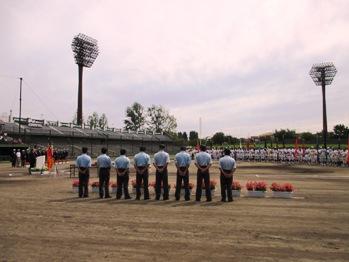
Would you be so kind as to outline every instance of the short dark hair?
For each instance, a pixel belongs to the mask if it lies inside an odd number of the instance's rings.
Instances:
[[[120,151],[120,155],[125,155],[126,154],[126,150],[125,149],[121,149]]]
[[[206,151],[207,149],[206,145],[200,145],[200,151]]]
[[[161,149],[165,149],[165,145],[164,144],[160,144],[159,147]]]
[[[225,150],[224,148],[224,155],[230,155],[231,153],[230,149],[226,148]]]
[[[86,153],[85,154],[88,152],[88,148],[86,147],[82,147],[82,153]]]
[[[147,149],[143,146],[141,146],[140,149],[140,151],[145,152],[146,150]]]
[[[107,148],[103,147],[101,150],[102,155],[103,154],[106,154],[107,152]]]
[[[180,149],[182,151],[186,151],[186,147],[185,146],[181,146]]]

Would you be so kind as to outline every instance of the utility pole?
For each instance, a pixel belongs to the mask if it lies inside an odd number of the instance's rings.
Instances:
[[[19,105],[19,138],[21,138],[21,119],[22,103],[22,82],[23,78],[22,77],[18,78],[20,79],[20,90]]]

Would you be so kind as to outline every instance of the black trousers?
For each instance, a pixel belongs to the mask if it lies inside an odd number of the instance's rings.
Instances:
[[[196,201],[200,201],[201,200],[202,188],[202,180],[204,180],[206,195],[206,197],[207,201],[211,201],[212,199],[210,187],[210,176],[209,171],[203,172],[202,173],[200,169],[198,169],[197,174],[197,180],[196,197]]]
[[[142,173],[136,173],[136,199],[140,199],[141,193],[141,189],[142,183],[143,181],[144,191],[144,200],[149,199],[148,179],[149,176],[147,167],[144,167],[143,170],[146,170]]]
[[[226,198],[228,198],[228,201],[232,201],[232,186],[233,176],[229,177],[224,176],[224,175],[221,171],[220,180],[221,192],[221,196],[223,201],[226,201]]]
[[[168,178],[168,172],[166,167],[163,172],[156,171],[155,192],[157,201],[160,198],[161,194],[161,184],[163,187],[163,199],[165,200],[169,198]]]
[[[110,197],[109,192],[110,171],[110,168],[99,168],[99,194],[101,198],[106,197]]]
[[[79,193],[79,197],[88,197],[88,193],[89,175],[89,169],[87,168],[80,168],[80,169],[86,172],[82,173],[79,172],[79,186],[78,191]]]
[[[189,173],[187,169],[185,176],[179,175],[179,173],[177,170],[176,187],[175,196],[176,200],[178,200],[180,199],[181,191],[182,181],[183,181],[185,192],[185,200],[190,200],[189,182]]]
[[[119,199],[121,198],[122,194],[122,190],[124,190],[124,193],[125,199],[129,199],[130,197],[128,189],[129,177],[129,172],[127,171],[124,175],[120,176],[121,175],[117,175],[117,187],[116,198]],[[123,172],[125,170],[120,170],[120,172]]]

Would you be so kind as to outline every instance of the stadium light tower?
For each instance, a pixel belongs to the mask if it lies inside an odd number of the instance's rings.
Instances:
[[[74,55],[75,60],[78,67],[79,80],[78,85],[78,99],[77,120],[77,124],[82,126],[82,87],[83,67],[87,67],[90,68],[99,54],[99,52],[97,44],[97,40],[96,40],[81,33],[74,37],[71,45]]]
[[[314,82],[316,86],[322,86],[322,90],[323,110],[323,133],[324,147],[327,148],[327,123],[326,102],[326,94],[325,90],[326,86],[331,84],[337,72],[337,71],[333,63],[329,62],[327,63],[314,64],[311,69],[309,73]]]

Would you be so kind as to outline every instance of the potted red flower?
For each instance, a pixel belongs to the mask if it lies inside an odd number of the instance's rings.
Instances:
[[[248,193],[247,194],[248,196],[253,197],[265,197],[267,189],[267,184],[263,181],[248,181],[246,184],[246,188]]]
[[[95,182],[91,182],[90,184],[92,188],[92,192],[95,193],[99,193],[99,181],[93,181]]]
[[[292,196],[294,189],[293,185],[290,183],[279,184],[275,182],[270,186],[270,190],[272,191],[273,197],[284,198],[292,198]]]
[[[214,196],[216,188],[217,182],[216,180],[210,180],[210,184],[211,196]],[[202,185],[202,196],[205,196],[206,195],[205,184],[203,180]]]
[[[232,193],[233,197],[240,197],[241,193],[242,186],[241,185],[239,181],[233,181],[232,186]]]
[[[192,189],[193,189],[195,185],[194,184],[189,182],[188,184],[188,188],[190,192],[191,195]],[[183,182],[181,186],[181,190],[180,194],[184,196],[185,195],[185,191],[184,184]],[[176,188],[176,184],[175,183],[174,188]]]
[[[132,189],[132,191],[135,195],[136,193],[136,185],[137,187],[136,181],[137,180],[133,179],[131,181]],[[143,194],[144,189],[144,185],[142,182],[140,189],[142,194]],[[150,185],[151,185],[151,181],[150,183],[147,184]]]
[[[156,182],[154,181],[152,182],[151,183],[150,181],[149,186],[153,188],[155,192],[156,186]],[[171,185],[171,184],[168,184],[168,190],[170,193]],[[161,190],[163,193],[163,184],[161,184]]]
[[[80,180],[73,180],[72,185],[73,193],[78,193],[79,181]]]
[[[111,185],[111,190],[112,188],[111,193],[116,193],[117,189],[117,183],[115,182],[113,182],[109,185]]]

